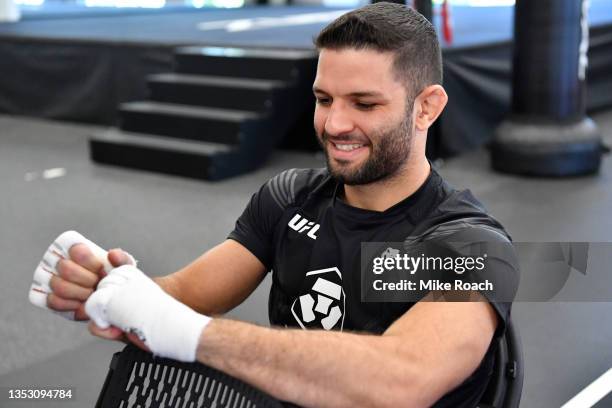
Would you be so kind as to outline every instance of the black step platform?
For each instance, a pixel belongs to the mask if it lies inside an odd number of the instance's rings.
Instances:
[[[90,139],[90,155],[92,160],[98,163],[151,171],[205,180],[219,180],[253,170],[264,157],[256,157],[254,152],[248,152],[238,147],[222,144],[190,141],[173,138],[131,133],[114,129],[108,131],[92,135]]]
[[[148,101],[132,102],[120,105],[121,119],[121,128],[129,132],[135,132],[155,134],[198,141],[232,144],[240,144],[244,139],[246,129],[255,125],[266,119],[264,115],[251,112],[205,107],[172,104]]]
[[[283,80],[289,80],[296,81],[299,77],[301,72],[308,71],[314,72],[316,68],[317,54],[312,50],[256,49],[221,47],[181,47],[176,50],[175,57],[175,71],[182,73],[193,73],[206,75]]]
[[[215,106],[221,108],[259,112],[271,109],[274,105],[274,100],[284,97],[290,84],[285,81],[254,79],[248,79],[173,73],[163,73],[149,76],[147,79],[150,92],[149,98],[154,101],[199,106]]]
[[[210,180],[218,180],[250,171],[265,161],[271,151],[297,124],[301,124],[305,113],[310,113],[315,101],[310,89],[316,68],[316,52],[300,50],[269,50],[210,47],[180,47],[175,52],[175,72],[148,75],[149,100],[119,104],[120,129],[93,136],[90,143],[92,159],[97,162]]]

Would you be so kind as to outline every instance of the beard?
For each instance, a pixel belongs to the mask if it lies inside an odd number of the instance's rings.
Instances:
[[[356,168],[352,169],[349,161],[331,159],[327,148],[330,137],[325,131],[317,138],[325,154],[328,171],[333,178],[346,185],[364,185],[391,178],[399,171],[409,158],[413,136],[412,131],[412,117],[408,113],[399,125],[389,130],[376,131],[373,135],[368,135],[371,142],[370,147],[371,151],[365,162]],[[351,140],[351,135],[345,135],[334,139],[341,140]]]

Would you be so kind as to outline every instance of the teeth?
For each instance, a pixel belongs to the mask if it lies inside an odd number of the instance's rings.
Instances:
[[[351,151],[355,149],[359,148],[363,146],[362,144],[334,144],[334,146],[340,150],[345,151]]]

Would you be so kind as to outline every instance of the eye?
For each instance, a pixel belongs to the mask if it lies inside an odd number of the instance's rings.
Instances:
[[[377,104],[371,103],[364,103],[359,102],[355,103],[355,105],[358,109],[363,110],[372,110],[376,105]]]
[[[318,105],[322,105],[326,106],[330,104],[331,102],[332,101],[328,98],[322,97],[316,97],[316,102]]]

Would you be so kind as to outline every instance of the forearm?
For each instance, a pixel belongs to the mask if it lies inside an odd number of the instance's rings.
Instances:
[[[306,406],[350,406],[395,407],[400,406],[421,407],[430,406],[465,380],[480,364],[488,349],[496,327],[496,316],[492,306],[485,302],[418,302],[380,336],[317,330],[299,330],[264,328],[246,323],[204,316],[187,307],[164,291],[164,278],[161,287],[134,266],[124,265],[115,269],[99,283],[96,291],[86,302],[86,312],[101,329],[114,326],[127,333],[135,333],[146,348],[157,355],[187,362],[198,361],[224,371],[253,385],[280,399]]]
[[[266,268],[252,253],[235,241],[228,240],[223,243],[211,249],[185,267],[169,275],[154,279],[157,284],[174,298],[200,313],[208,315],[219,315],[225,313],[243,302],[256,288],[265,276]]]
[[[228,305],[226,300],[213,293],[203,293],[195,301],[189,290],[184,290],[181,284],[180,278],[175,273],[161,277],[157,277],[153,278],[154,282],[158,284],[164,291],[180,302],[186,305],[200,313],[211,316],[221,315],[229,311],[232,307]]]
[[[180,289],[175,279],[170,275],[159,277],[152,277],[153,281],[160,286],[163,290],[174,298],[183,303],[185,303],[181,298]]]
[[[156,277],[152,279],[167,293],[180,302],[188,306],[199,313],[211,316],[216,316],[221,315],[232,309],[239,302],[230,296],[226,296],[224,291],[214,291],[215,285],[213,280],[208,278],[212,275],[208,273],[203,269],[200,274],[201,281],[194,285],[191,281],[194,279],[185,279],[177,272],[161,277]],[[192,287],[197,285],[197,288]]]
[[[419,400],[422,382],[416,364],[411,364],[404,351],[399,353],[399,341],[391,336],[380,336],[331,332],[264,328],[241,322],[215,318],[204,330],[196,353],[198,361],[214,367],[254,385],[279,399],[296,403],[303,406],[328,406],[339,407],[370,406],[374,407],[397,406],[417,407],[423,405]]]

